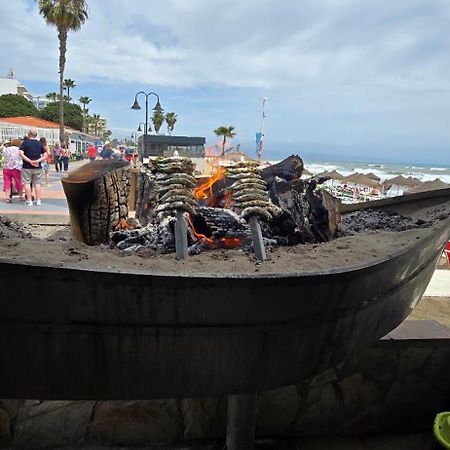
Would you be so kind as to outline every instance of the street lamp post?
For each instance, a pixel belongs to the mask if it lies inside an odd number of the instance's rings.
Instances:
[[[150,124],[145,124],[147,123],[140,122],[136,131],[140,132],[142,131],[141,124],[144,128],[144,134],[148,134],[148,132],[152,131],[151,126]]]
[[[145,93],[144,91],[140,91],[136,93],[134,102],[131,108],[131,109],[136,110],[140,110],[141,108],[138,102],[137,98],[140,94],[145,96],[145,121],[144,136],[148,135],[147,134],[148,126],[148,98],[151,94],[157,97],[157,102],[153,110],[156,111],[162,112],[163,110],[160,103],[159,95],[154,92]]]

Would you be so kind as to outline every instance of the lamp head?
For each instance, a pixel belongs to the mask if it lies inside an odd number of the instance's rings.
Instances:
[[[157,103],[153,109],[155,111],[162,112],[163,110],[163,108],[162,108],[160,103],[158,99]]]
[[[141,132],[142,131],[140,123],[139,126],[137,130],[139,132]]]
[[[135,100],[131,108],[131,109],[136,110],[140,110],[141,108],[137,100],[137,98],[135,98]]]

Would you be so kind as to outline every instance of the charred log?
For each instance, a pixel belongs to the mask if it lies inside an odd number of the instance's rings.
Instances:
[[[89,245],[93,245],[108,242],[110,233],[122,220],[126,221],[128,213],[128,198],[129,182],[127,166],[126,162],[110,160],[112,161],[94,161],[74,171],[62,180],[64,190],[68,203],[73,238]]]
[[[269,184],[273,182],[276,177],[287,181],[291,181],[300,178],[302,174],[304,167],[303,160],[299,157],[295,155],[292,155],[287,158],[279,163],[268,167],[262,170],[262,176],[265,181]]]
[[[210,238],[216,239],[225,238],[242,238],[249,235],[249,229],[239,219],[239,217],[230,210],[221,208],[199,207],[196,212],[196,214],[192,216],[192,222],[196,232]]]

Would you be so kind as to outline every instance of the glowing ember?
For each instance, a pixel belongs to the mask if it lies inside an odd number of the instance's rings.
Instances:
[[[207,245],[211,249],[216,249],[220,248],[231,249],[240,246],[241,242],[240,238],[226,238],[212,239],[201,233],[198,233],[195,228],[191,218],[189,214],[187,216],[187,220],[194,234],[198,240],[203,240]]]

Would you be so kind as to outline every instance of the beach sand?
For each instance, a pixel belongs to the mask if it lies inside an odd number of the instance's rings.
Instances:
[[[0,221],[0,260],[18,263],[46,266],[111,271],[119,273],[141,273],[152,274],[185,275],[238,276],[244,274],[292,274],[300,272],[304,273],[348,268],[382,261],[397,252],[404,251],[431,232],[432,228],[415,229],[399,232],[383,232],[343,237],[326,243],[269,248],[267,261],[261,263],[249,252],[238,250],[216,250],[206,251],[178,262],[173,254],[154,255],[144,252],[134,253],[112,249],[103,249],[99,246],[89,246],[71,239],[69,227],[36,226]]]
[[[450,328],[450,296],[446,297],[423,297],[408,318],[408,320],[434,320]]]

